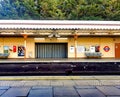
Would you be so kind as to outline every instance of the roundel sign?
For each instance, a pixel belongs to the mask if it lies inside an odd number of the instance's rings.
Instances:
[[[106,46],[103,48],[105,52],[108,52],[110,49],[110,47],[108,46]]]

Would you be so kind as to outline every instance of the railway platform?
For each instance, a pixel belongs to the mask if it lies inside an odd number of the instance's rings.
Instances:
[[[48,59],[50,58],[44,59],[38,59],[40,58],[36,59],[32,58],[34,59],[25,59],[21,58],[23,59],[0,59],[0,63],[10,63],[15,62],[19,63],[32,62],[120,62],[120,59],[110,58],[111,59],[105,58],[107,59],[97,58],[92,58],[88,59],[90,58],[81,59],[77,58],[78,59],[71,58],[67,59],[69,58],[61,58],[63,59],[58,58],[54,59],[55,58],[50,59],[52,58]]]
[[[106,75],[107,76],[0,76],[0,97],[120,97],[120,76],[118,75],[114,75],[110,76]]]
[[[63,75],[55,76],[44,76],[30,76],[32,75],[26,76],[19,76],[19,74],[16,76],[0,76],[0,97],[120,97],[120,78],[119,74],[117,75],[105,75],[103,76],[102,74],[98,76],[93,76],[92,74],[88,76],[83,76],[79,74],[78,76],[61,76]],[[19,64],[20,67],[21,65],[23,70],[23,67],[26,71],[25,67],[29,65],[25,65],[29,63],[30,63],[30,66],[34,66],[35,63],[36,65],[36,66],[40,66],[42,64],[38,65],[36,63],[64,63],[85,62],[85,64],[88,63],[92,63],[87,65],[93,66],[92,65],[95,61],[97,64],[101,62],[105,64],[101,64],[99,65],[103,65],[110,62],[114,64],[112,65],[116,65],[116,63],[118,67],[115,67],[119,69],[119,65],[120,61],[119,59],[0,59],[1,67],[2,69],[3,65],[5,67],[11,65],[11,66],[15,66]],[[17,71],[18,73],[18,69],[16,69],[15,68],[15,72]],[[86,67],[83,71],[87,70]],[[37,69],[39,69],[35,67],[35,71]],[[111,68],[112,70],[114,69],[112,68]],[[14,69],[10,69],[13,70],[14,70]]]
[[[56,75],[54,74],[63,75],[70,75],[89,74],[120,74],[120,60],[118,59],[65,59],[61,58],[63,59],[0,59],[0,75],[33,75]]]

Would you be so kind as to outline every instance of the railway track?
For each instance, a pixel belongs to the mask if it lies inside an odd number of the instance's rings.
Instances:
[[[99,74],[120,74],[120,62],[6,62],[4,63],[0,63],[0,75],[76,75],[85,74],[83,75],[87,74],[88,76],[88,74],[92,75]]]

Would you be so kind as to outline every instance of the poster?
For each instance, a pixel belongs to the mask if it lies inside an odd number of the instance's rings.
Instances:
[[[95,52],[95,47],[93,46],[90,47],[90,52]]]
[[[25,54],[25,50],[24,46],[18,46],[18,56],[24,56]]]
[[[70,49],[70,53],[74,53],[74,46],[71,46]]]
[[[4,46],[4,53],[8,53],[9,47],[10,46]]]
[[[85,51],[85,47],[83,46],[77,46],[77,52],[80,53],[84,53]]]

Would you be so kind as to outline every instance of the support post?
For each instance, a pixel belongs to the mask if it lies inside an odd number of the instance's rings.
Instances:
[[[74,39],[75,51],[75,60],[77,57],[77,41],[78,35],[76,34],[74,35]]]
[[[26,45],[27,35],[25,34],[23,34],[24,40],[24,59],[26,59]]]

